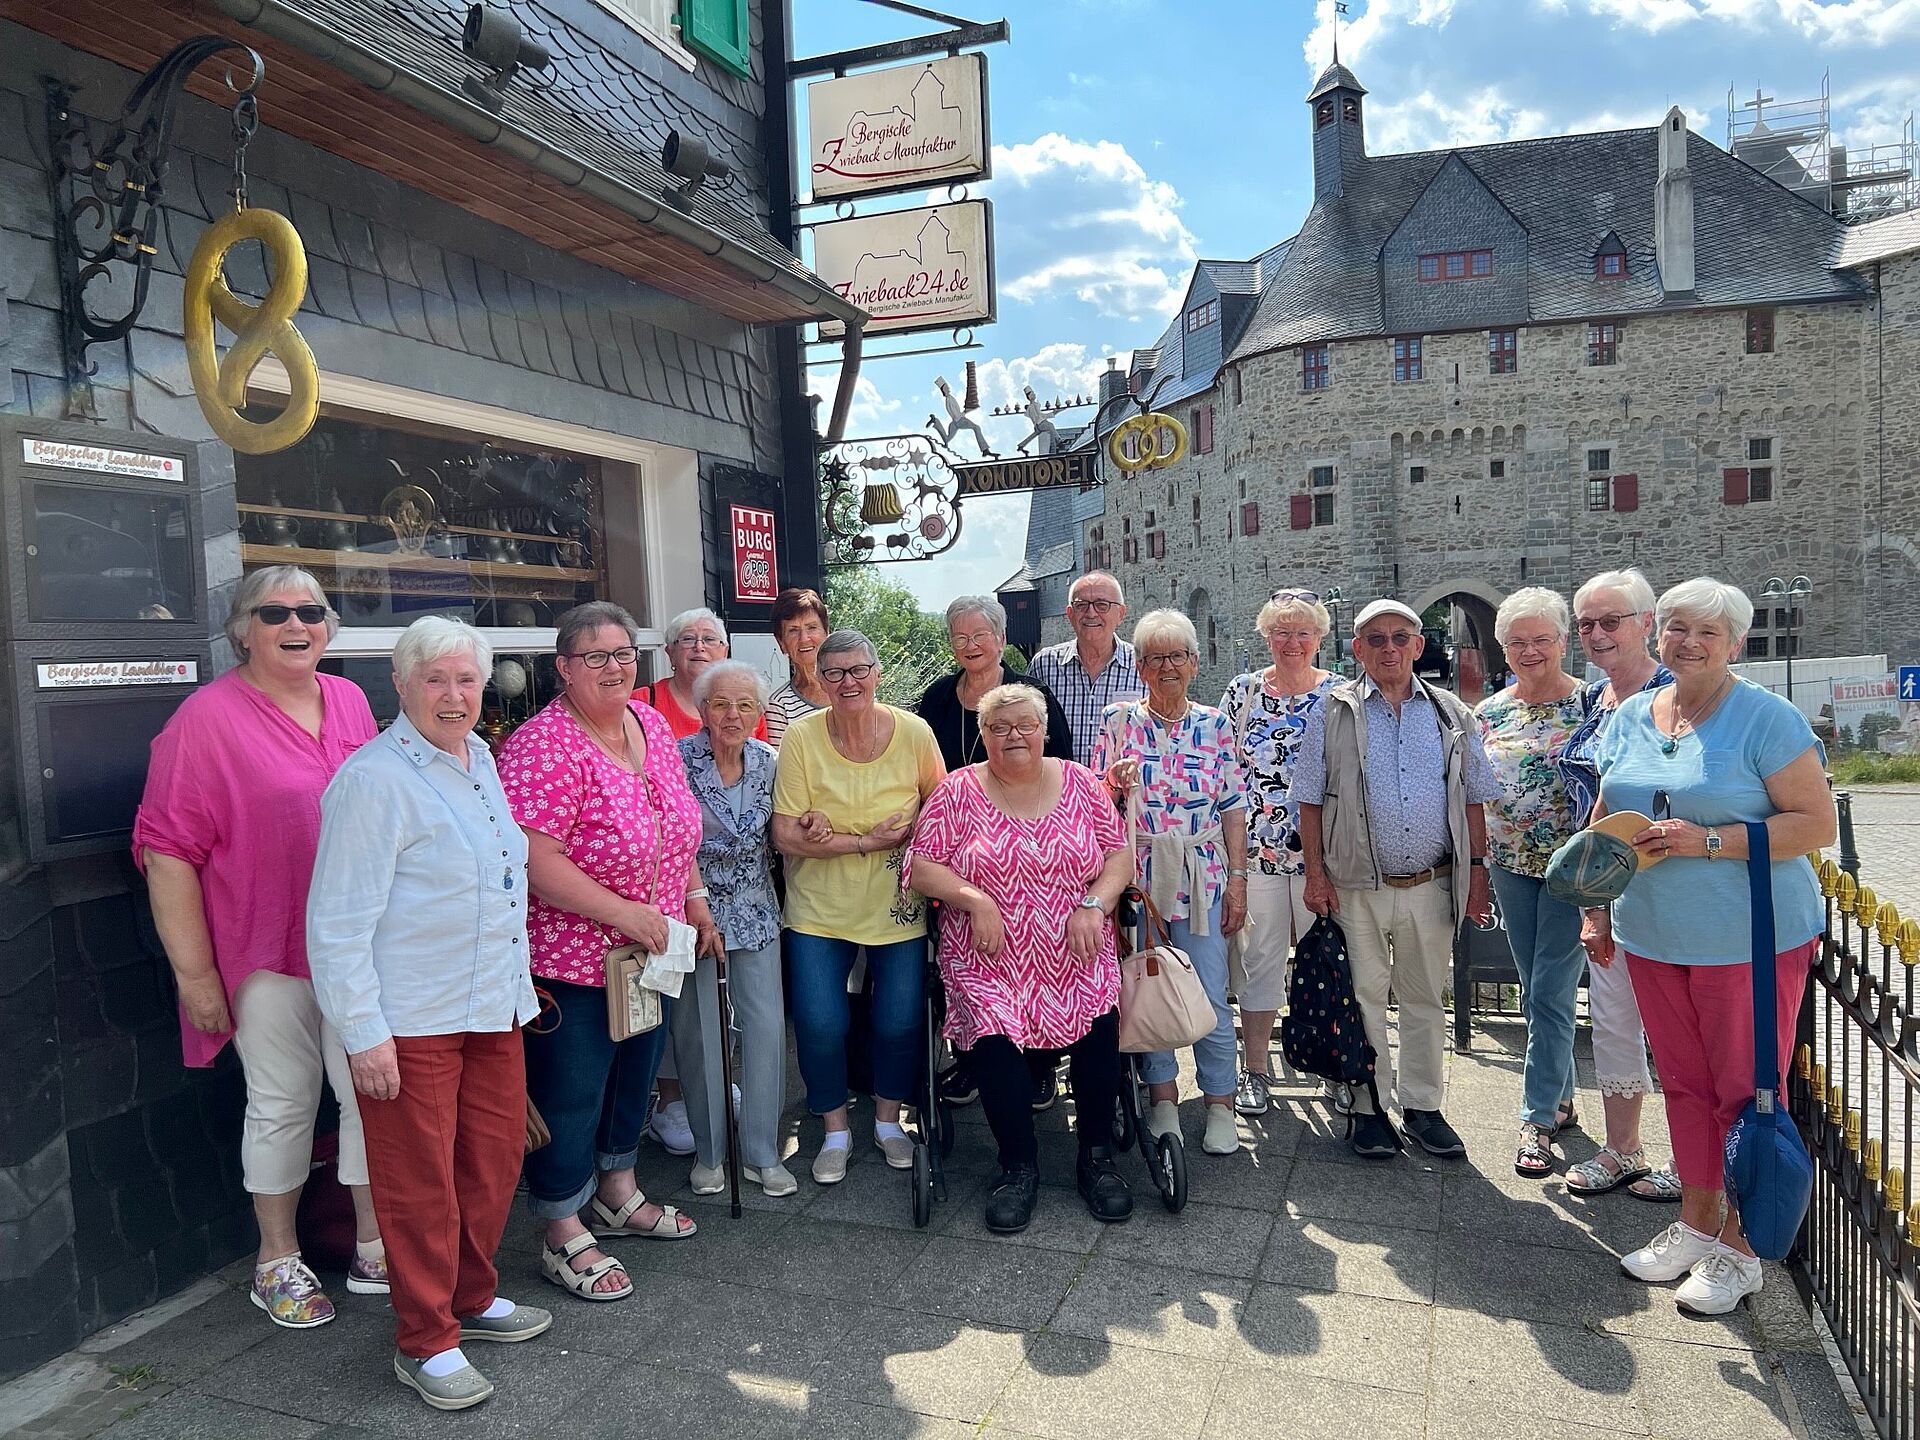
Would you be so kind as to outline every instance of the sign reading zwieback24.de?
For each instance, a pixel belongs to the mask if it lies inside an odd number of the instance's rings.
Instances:
[[[820,223],[813,228],[814,271],[842,296],[871,314],[867,335],[985,324],[995,319],[991,203],[973,200]],[[845,328],[838,322],[822,322],[819,334],[824,338],[836,338]]]
[[[985,56],[965,54],[819,81],[808,88],[811,187],[815,199],[888,192],[987,177],[990,167]]]

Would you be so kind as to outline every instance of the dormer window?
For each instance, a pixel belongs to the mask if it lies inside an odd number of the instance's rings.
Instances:
[[[1195,332],[1218,321],[1219,317],[1219,301],[1209,300],[1189,311],[1186,318],[1186,329],[1189,334]]]
[[[1322,100],[1317,104],[1315,112],[1315,130],[1325,128],[1333,124],[1336,112],[1333,98],[1327,98]]]
[[[1493,269],[1493,255],[1491,250],[1479,250],[1434,253],[1420,256],[1418,262],[1418,276],[1422,283],[1443,283],[1491,277]]]
[[[1623,279],[1627,274],[1627,258],[1625,246],[1616,234],[1608,233],[1594,253],[1594,271],[1596,278],[1607,280]]]

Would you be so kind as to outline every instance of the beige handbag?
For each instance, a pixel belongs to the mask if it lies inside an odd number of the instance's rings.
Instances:
[[[657,1028],[664,1020],[660,994],[639,981],[652,955],[637,943],[610,947],[604,957],[604,979],[609,1037],[616,1044]],[[653,864],[646,902],[657,907],[662,833],[657,814],[654,818]],[[633,748],[622,718],[622,736],[633,772],[645,782],[644,764]]]
[[[1120,963],[1118,1047],[1122,1053],[1167,1052],[1192,1045],[1215,1030],[1217,1019],[1206,990],[1188,955],[1171,944],[1168,929],[1149,897],[1141,893],[1141,903],[1149,945],[1124,956]]]

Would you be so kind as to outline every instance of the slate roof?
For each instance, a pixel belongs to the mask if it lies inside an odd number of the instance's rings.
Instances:
[[[1367,92],[1350,70],[1336,59],[1320,76],[1307,97],[1310,102],[1325,93],[1337,88],[1351,89],[1363,95]]]
[[[1341,193],[1318,200],[1272,275],[1252,320],[1228,358],[1237,359],[1303,343],[1385,333],[1379,259],[1383,246],[1442,166],[1458,155],[1528,232],[1528,320],[1539,322],[1675,308],[1847,298],[1867,293],[1859,278],[1828,268],[1843,225],[1823,209],[1776,184],[1696,134],[1689,134],[1688,159],[1695,190],[1696,286],[1689,301],[1662,292],[1653,263],[1655,193],[1658,176],[1658,127],[1366,158]],[[1617,232],[1634,261],[1625,282],[1596,280],[1590,256],[1608,231]]]
[[[1920,210],[1911,210],[1848,228],[1841,238],[1834,262],[1836,268],[1850,268],[1920,251]]]

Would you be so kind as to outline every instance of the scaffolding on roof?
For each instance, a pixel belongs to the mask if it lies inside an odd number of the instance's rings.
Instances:
[[[1920,207],[1920,152],[1913,114],[1906,116],[1898,139],[1863,145],[1836,144],[1832,137],[1832,112],[1829,76],[1823,73],[1819,95],[1812,99],[1781,101],[1757,88],[1750,100],[1737,101],[1730,86],[1727,99],[1728,151],[1790,190],[1808,198],[1850,224]]]

